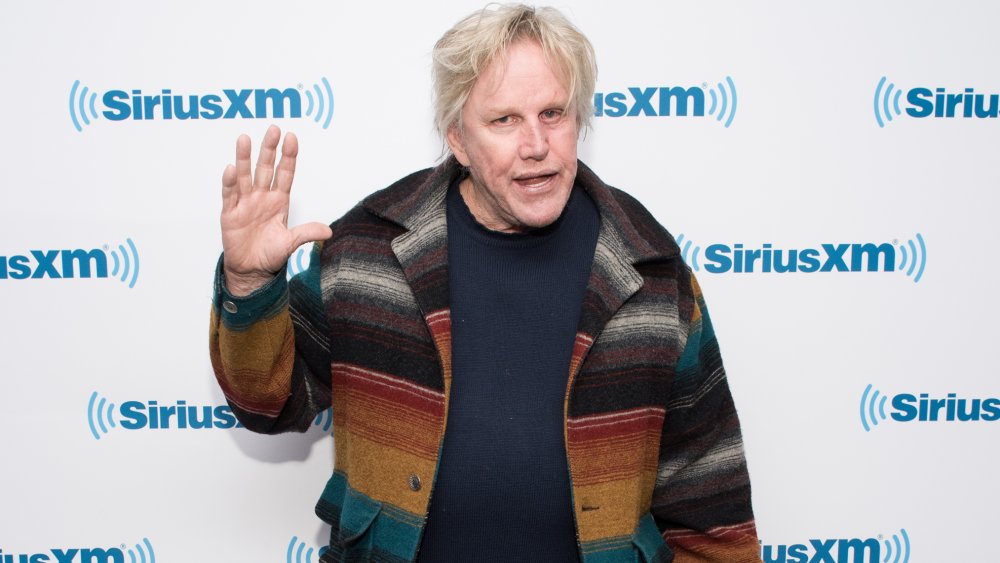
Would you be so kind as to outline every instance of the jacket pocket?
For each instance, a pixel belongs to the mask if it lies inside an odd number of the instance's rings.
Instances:
[[[639,521],[633,534],[632,542],[639,554],[639,561],[646,563],[665,563],[673,561],[673,553],[662,537],[651,513],[646,513]]]
[[[353,558],[360,556],[360,560],[366,560],[373,550],[371,528],[382,508],[381,503],[351,488],[348,484],[345,475],[336,471],[329,480],[316,506],[316,514],[325,522],[331,526],[330,543],[330,552],[339,556],[332,560],[341,560],[349,555]]]

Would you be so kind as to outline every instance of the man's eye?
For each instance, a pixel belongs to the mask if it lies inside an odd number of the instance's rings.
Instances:
[[[494,123],[499,124],[506,124],[510,123],[512,119],[511,116],[504,116],[494,120]]]
[[[545,119],[550,120],[559,118],[562,114],[561,110],[551,109],[543,112],[541,116]]]

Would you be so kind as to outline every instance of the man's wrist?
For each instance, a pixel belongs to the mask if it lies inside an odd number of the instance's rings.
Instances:
[[[227,269],[223,269],[223,282],[228,293],[235,297],[244,297],[253,293],[273,280],[277,274],[265,273],[240,274],[232,272]]]

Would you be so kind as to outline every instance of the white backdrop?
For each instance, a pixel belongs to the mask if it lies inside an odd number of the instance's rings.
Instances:
[[[676,235],[683,234],[712,311],[744,429],[762,549],[769,562],[891,562],[996,561],[991,539],[997,522],[997,380],[992,360],[1000,300],[995,290],[1000,131],[994,104],[1000,84],[995,62],[1000,5],[986,1],[780,2],[561,2],[557,4],[594,41],[605,111],[581,145],[581,156],[604,180],[637,196]],[[332,443],[320,423],[306,435],[259,436],[234,427],[210,371],[206,341],[213,269],[219,250],[220,177],[241,131],[258,140],[270,122],[297,133],[301,148],[291,221],[333,220],[366,194],[440,157],[430,113],[429,52],[438,35],[481,3],[454,0],[440,3],[244,2],[43,2],[8,4],[0,17],[3,197],[0,227],[0,308],[2,315],[0,562],[314,562],[328,532],[311,511],[332,466]],[[302,104],[300,117],[165,119],[162,104],[146,119],[117,119],[133,94],[191,96],[227,107],[225,90],[292,88]],[[725,271],[719,256],[734,257],[737,247],[807,256],[844,255],[826,272]],[[692,89],[705,98],[704,115],[659,114],[659,87]],[[983,117],[962,117],[967,101],[955,106],[956,117],[918,116],[930,106],[938,88],[942,94],[979,94]],[[851,271],[852,245],[885,245],[876,271]],[[212,428],[196,429],[162,413],[212,410]],[[946,405],[934,421],[916,411],[921,395]],[[640,115],[611,117],[609,98]],[[964,422],[949,414],[949,404],[981,416]]]

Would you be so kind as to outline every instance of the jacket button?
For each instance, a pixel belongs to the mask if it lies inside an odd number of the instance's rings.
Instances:
[[[408,483],[409,487],[412,491],[416,492],[420,490],[422,485],[419,477],[415,474],[410,474],[408,478]]]
[[[236,304],[232,301],[228,300],[223,302],[223,308],[228,312],[235,315],[238,311]]]

